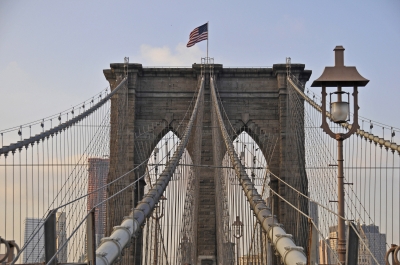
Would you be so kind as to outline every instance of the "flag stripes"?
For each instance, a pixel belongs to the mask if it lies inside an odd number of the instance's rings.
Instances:
[[[189,38],[189,42],[187,43],[187,47],[190,47],[201,41],[209,39],[208,38],[208,23],[205,24],[194,29],[190,34]]]

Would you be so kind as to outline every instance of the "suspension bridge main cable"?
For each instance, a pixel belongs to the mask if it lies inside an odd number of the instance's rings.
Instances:
[[[277,251],[281,256],[284,264],[291,265],[306,264],[307,260],[302,248],[295,245],[292,239],[278,223],[276,218],[272,214],[269,208],[267,207],[265,202],[258,193],[253,183],[248,176],[242,164],[235,151],[233,144],[225,127],[223,119],[218,105],[218,101],[215,89],[214,78],[210,76],[211,95],[214,107],[220,127],[220,128],[227,151],[234,166],[236,174],[249,201],[251,208],[267,234]]]
[[[123,78],[117,87],[103,99],[96,104],[92,107],[85,111],[81,114],[53,128],[24,140],[18,142],[14,144],[0,148],[0,155],[5,154],[6,156],[9,152],[13,152],[24,147],[28,148],[28,146],[40,141],[55,134],[62,131],[67,128],[79,122],[99,108],[105,103],[116,93],[122,88],[127,80],[127,78]]]
[[[120,226],[113,227],[115,228],[109,238],[103,238],[101,245],[96,249],[96,265],[110,265],[121,255],[123,250],[129,243],[131,239],[139,230],[144,223],[146,219],[155,207],[166,188],[176,168],[189,140],[191,132],[198,110],[204,89],[204,76],[201,81],[196,102],[191,116],[182,139],[173,156],[170,160],[168,164],[160,175],[153,187],[138,204],[128,217],[125,217]]]
[[[383,138],[379,138],[379,137],[360,129],[357,129],[356,134],[372,141],[380,145],[400,153],[400,145],[397,145],[397,144]],[[296,92],[306,100],[309,104],[320,112],[322,112],[322,110],[320,106],[310,98],[302,92],[299,88],[299,86],[301,86],[298,81],[296,81],[294,76],[290,75],[288,75],[287,79],[290,84],[292,85]],[[339,124],[343,127],[349,130],[351,129],[351,125],[346,122]],[[326,112],[327,117],[331,119],[331,114],[328,112]]]
[[[148,162],[149,158],[143,160],[140,164],[134,166],[136,167],[123,174],[117,178],[106,184],[73,200],[52,210],[54,211],[59,209],[86,197],[103,189],[107,187],[131,173]],[[149,172],[147,172],[128,185],[124,186],[121,190],[104,200],[99,202],[90,209],[88,209],[90,212],[106,202],[120,194],[136,184],[140,180],[144,178]],[[63,248],[66,248],[67,243],[78,230],[88,217],[88,213],[84,218],[78,221],[79,223],[76,227],[71,233],[70,236],[62,246],[58,250],[48,263],[48,264],[52,262]],[[147,132],[145,129],[142,134],[146,134],[149,132],[153,131],[153,127],[149,127]],[[193,106],[197,93],[194,94],[191,104],[190,102],[190,107]],[[189,114],[189,109],[188,109],[183,119]],[[178,128],[183,124],[180,122]],[[154,166],[151,170],[150,171],[154,170]],[[48,219],[46,217],[45,221]]]
[[[368,119],[370,123],[369,130],[364,130],[364,121],[356,133],[357,138],[347,148],[347,156],[351,158],[350,161],[358,165],[354,167],[348,166],[347,169],[354,169],[357,171],[347,171],[345,175],[348,179],[349,190],[344,190],[350,199],[347,205],[347,210],[350,215],[347,219],[358,220],[358,228],[361,232],[357,235],[365,247],[363,251],[369,252],[369,255],[376,261],[383,262],[381,252],[372,254],[371,250],[385,243],[389,247],[390,239],[395,242],[398,237],[394,231],[396,221],[392,219],[391,223],[386,217],[390,216],[390,208],[393,217],[397,210],[394,206],[395,197],[399,196],[394,191],[396,185],[395,170],[398,170],[399,161],[395,161],[395,153],[400,154],[400,146],[394,143],[395,127],[382,126],[383,133],[377,135],[372,134],[373,125],[381,123],[375,122],[373,123]],[[321,112],[321,106],[316,102],[314,94],[314,100],[303,92],[304,86],[295,76],[289,74],[287,78],[288,85],[294,93],[299,99],[303,99],[311,109],[315,109],[315,115]],[[365,233],[369,233],[369,226],[381,231],[386,229],[388,240],[378,239],[374,238],[371,242],[365,242],[367,239]],[[341,131],[351,129],[351,125],[347,123],[340,125],[335,125],[336,129]],[[337,214],[325,207],[317,203],[315,200],[310,200],[326,210],[332,214],[337,216]],[[386,128],[390,128],[389,141],[385,136]],[[326,228],[331,230],[335,227],[324,224]],[[327,149],[332,149],[334,154],[336,149],[332,145]],[[378,200],[374,200],[372,194],[376,195]],[[368,219],[370,222],[370,226],[365,224]],[[330,118],[330,113],[326,111],[326,115]],[[353,182],[358,185],[353,189]],[[360,218],[365,223],[360,225]],[[380,201],[385,199],[383,194],[386,194],[386,201]],[[330,167],[336,165],[328,163]],[[390,237],[390,223],[392,232]],[[391,160],[388,156],[392,153]],[[319,128],[317,126],[309,128]],[[368,173],[367,169],[371,169]],[[303,194],[300,195],[307,197]]]

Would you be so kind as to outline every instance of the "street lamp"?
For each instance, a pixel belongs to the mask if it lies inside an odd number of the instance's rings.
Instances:
[[[345,264],[346,260],[346,249],[345,226],[344,192],[343,169],[343,141],[349,137],[359,129],[358,118],[358,88],[366,85],[369,81],[360,75],[354,66],[350,67],[344,66],[344,50],[343,46],[336,46],[334,50],[335,52],[335,67],[326,67],[322,75],[312,83],[311,87],[322,87],[322,123],[321,128],[331,137],[337,140],[338,146],[338,215],[338,248],[339,260],[341,264]],[[342,91],[342,87],[353,87],[353,123],[350,130],[346,133],[336,133],[331,130],[326,120],[327,115],[333,122],[340,124],[349,121],[350,113],[350,106],[349,93]],[[337,91],[330,93],[330,113],[326,114],[326,87],[337,87]],[[337,96],[337,101],[332,102],[332,95]],[[344,102],[343,95],[347,95],[347,101]]]
[[[243,224],[240,220],[238,215],[232,225],[234,233],[233,232],[233,236],[237,239],[237,264],[239,264],[239,240],[243,235]]]

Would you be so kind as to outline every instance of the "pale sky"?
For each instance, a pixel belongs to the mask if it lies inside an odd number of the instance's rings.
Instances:
[[[286,57],[291,57],[293,63],[304,63],[313,73],[307,85],[320,76],[325,66],[332,66],[334,62],[333,48],[342,44],[345,48],[345,65],[355,66],[364,77],[371,80],[367,87],[360,89],[359,102],[361,115],[400,128],[399,111],[400,87],[398,77],[400,57],[400,0],[328,1],[323,0],[307,1],[141,1],[0,1],[0,129],[16,126],[60,112],[89,98],[108,86],[102,70],[108,68],[110,63],[122,62],[125,56],[130,57],[130,62],[141,63],[145,66],[188,66],[206,56],[206,41],[189,48],[185,46],[191,30],[209,21],[209,56],[225,66],[271,66],[276,63],[284,63]]]
[[[19,125],[58,113],[91,97],[108,86],[102,70],[109,68],[110,63],[122,63],[125,57],[129,57],[131,63],[141,63],[145,66],[189,66],[206,56],[207,42],[203,41],[190,48],[186,48],[189,34],[194,28],[209,21],[209,55],[226,67],[263,67],[285,62],[285,57],[291,57],[293,63],[302,63],[313,72],[307,87],[320,76],[325,66],[334,66],[334,55],[333,50],[336,45],[343,45],[345,49],[345,66],[356,66],[362,76],[370,80],[369,84],[359,92],[360,115],[393,126],[400,128],[400,51],[400,0],[296,0],[270,1],[266,0],[242,1],[233,0],[173,1],[98,0],[40,1],[0,0],[0,130]],[[317,88],[312,88],[314,92],[321,93]]]

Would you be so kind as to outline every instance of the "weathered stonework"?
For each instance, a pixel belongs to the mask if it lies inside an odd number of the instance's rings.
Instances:
[[[238,133],[244,130],[250,134],[260,147],[269,164],[269,169],[281,178],[291,178],[287,176],[286,145],[287,94],[286,87],[286,64],[277,64],[270,68],[225,68],[221,65],[214,64],[214,73],[216,77],[218,90],[226,112],[233,126]],[[134,154],[134,134],[138,128],[161,122],[167,126],[159,131],[158,137],[152,144],[153,148],[166,133],[177,126],[177,121],[183,119],[200,77],[200,65],[195,64],[190,68],[143,68],[141,64],[128,64],[129,92],[128,97],[129,107],[127,122],[127,149],[126,168],[130,169],[141,162]],[[199,207],[197,225],[197,250],[198,264],[203,264],[206,259],[213,264],[217,264],[215,191],[214,169],[202,167],[197,172],[201,197],[198,202]],[[192,157],[197,149],[201,148],[201,156],[193,159],[203,165],[213,165],[214,161],[212,143],[210,90],[209,85],[209,76],[207,76],[204,98],[203,122],[201,131],[196,134],[201,136],[201,147],[189,144],[188,150]],[[112,88],[114,86],[116,77],[124,73],[124,64],[111,64],[111,68],[103,71]],[[301,82],[305,83],[311,75],[311,71],[305,70],[303,64],[291,64],[291,71]],[[274,213],[279,217],[279,221],[284,224],[293,222],[286,219],[287,207],[282,201],[275,200]],[[258,138],[264,134],[276,135],[279,141],[275,150],[271,155],[266,145]],[[277,179],[272,179],[271,183],[272,189],[284,195],[285,187],[279,183]],[[143,181],[135,190],[137,194],[129,197],[134,199],[133,205],[143,196]],[[137,255],[130,260],[136,264],[140,264],[140,251],[133,251]],[[116,160],[111,159],[110,169],[115,167]],[[135,176],[131,176],[129,180],[134,181]],[[108,181],[112,180],[114,176],[110,175]],[[149,150],[147,156],[150,156],[152,150]],[[127,204],[133,204],[128,199]],[[136,248],[141,248],[139,243]],[[109,212],[109,216],[114,214]]]

